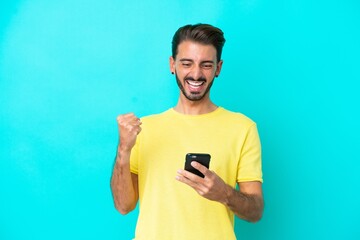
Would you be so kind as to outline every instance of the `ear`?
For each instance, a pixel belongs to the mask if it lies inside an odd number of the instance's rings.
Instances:
[[[215,71],[215,76],[218,77],[221,71],[222,66],[223,62],[223,60],[220,60],[217,64],[216,73]]]
[[[170,55],[169,61],[170,69],[171,73],[175,73],[175,59],[171,56]]]

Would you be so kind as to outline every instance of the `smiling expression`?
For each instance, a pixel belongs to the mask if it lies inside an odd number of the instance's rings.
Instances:
[[[205,45],[191,41],[184,41],[179,44],[176,59],[170,58],[170,70],[175,73],[177,82],[183,96],[190,101],[198,101],[204,99],[204,97],[209,98],[209,91],[213,83],[215,76],[219,75],[223,61],[217,62],[216,58],[217,56],[216,49],[211,45]]]

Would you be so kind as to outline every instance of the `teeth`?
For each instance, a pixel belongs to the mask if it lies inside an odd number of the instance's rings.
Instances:
[[[189,85],[197,87],[198,86],[200,86],[205,82],[201,81],[191,81],[189,80],[187,81]]]

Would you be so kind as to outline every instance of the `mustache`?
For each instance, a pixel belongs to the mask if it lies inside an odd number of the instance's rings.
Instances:
[[[184,78],[185,82],[186,80],[195,81],[201,81],[206,82],[206,78],[202,77],[199,78],[195,80],[193,77],[188,77]]]

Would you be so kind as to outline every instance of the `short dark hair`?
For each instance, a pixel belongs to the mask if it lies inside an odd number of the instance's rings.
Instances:
[[[188,40],[200,43],[206,45],[210,44],[214,46],[217,52],[217,61],[219,62],[221,59],[222,49],[224,45],[225,41],[224,35],[221,29],[208,24],[199,24],[201,23],[193,25],[186,25],[178,29],[175,33],[172,40],[172,56],[174,60],[178,52],[178,46],[182,41]]]

